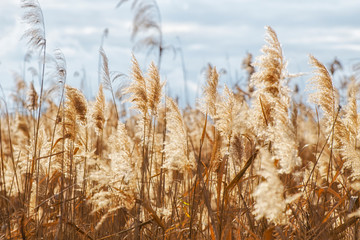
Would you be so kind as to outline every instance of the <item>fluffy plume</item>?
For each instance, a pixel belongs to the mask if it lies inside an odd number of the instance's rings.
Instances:
[[[24,33],[23,38],[28,38],[28,44],[35,49],[41,49],[45,46],[46,42],[45,35],[45,29],[43,15],[42,11],[38,2],[39,1],[29,0],[23,0],[22,3],[21,7],[26,10],[23,16],[23,20],[30,25],[30,28]]]
[[[349,136],[344,124],[341,119],[340,110],[337,97],[337,91],[333,85],[332,79],[326,67],[314,57],[310,55],[309,57],[313,70],[314,75],[309,81],[309,85],[308,89],[313,91],[309,96],[309,101],[318,104],[323,113],[321,121],[321,125],[325,127],[324,131],[331,153],[325,153],[321,152],[317,157],[319,160],[319,172],[322,179],[329,177],[329,173],[332,173],[334,170],[332,162],[334,152],[338,153],[343,148],[350,150],[354,148],[350,147],[349,149]],[[347,158],[351,155],[350,158],[354,157],[354,151],[346,153]]]
[[[28,92],[27,104],[27,108],[30,110],[36,110],[38,107],[38,95],[36,91],[32,82],[31,81],[30,86]]]
[[[290,173],[295,167],[300,165],[301,161],[298,156],[296,136],[294,127],[289,117],[290,99],[288,87],[286,85],[286,80],[289,76],[286,70],[286,66],[281,47],[274,30],[268,27],[266,40],[267,44],[262,49],[263,55],[257,58],[255,65],[260,69],[252,75],[251,81],[252,85],[256,87],[255,95],[256,101],[253,105],[254,119],[251,123],[255,131],[267,141],[273,142],[273,149],[274,157],[280,160],[280,173]]]
[[[281,98],[281,91],[283,91],[285,96],[287,96],[287,88],[281,85],[282,82],[287,75],[286,70],[286,64],[284,61],[281,46],[273,29],[267,26],[267,35],[265,39],[267,43],[262,49],[263,55],[257,58],[254,64],[258,69],[257,73],[252,74],[250,86],[257,88],[254,94],[256,101],[254,105],[254,119],[253,123],[255,123],[254,128],[258,134],[265,134],[266,136],[267,127],[274,124],[275,113],[273,109],[276,104]]]
[[[360,190],[360,160],[359,162],[360,157],[360,153],[357,147],[357,143],[359,135],[360,120],[357,111],[357,107],[356,96],[358,92],[358,89],[354,89],[350,93],[350,95],[347,106],[345,108],[345,116],[343,120],[345,129],[342,129],[338,136],[340,137],[341,144],[342,146],[340,150],[346,161],[344,166],[351,169],[351,173],[350,177],[353,182],[352,187],[356,190]]]
[[[338,102],[336,98],[336,90],[333,85],[331,77],[329,73],[323,64],[319,62],[316,58],[310,55],[310,63],[314,69],[314,75],[309,81],[311,90],[315,90],[309,97],[309,101],[314,102],[312,103],[318,104],[324,113],[324,115],[327,133],[330,133],[332,127],[338,119]]]
[[[95,206],[93,212],[97,212],[101,210],[106,210],[107,214],[104,215],[101,221],[97,224],[97,228],[100,227],[106,217],[109,213],[113,213],[120,208],[125,207],[129,209],[132,208],[135,202],[136,178],[135,166],[132,161],[130,144],[124,124],[119,121],[117,132],[110,137],[109,141],[112,151],[109,157],[109,161],[102,160],[103,164],[97,164],[94,158],[89,164],[94,167],[90,172],[89,180],[93,183],[89,190],[90,196],[90,202]]]
[[[216,102],[218,97],[218,93],[217,89],[218,87],[219,75],[216,69],[216,67],[212,68],[209,64],[207,77],[206,82],[206,84],[203,91],[203,98],[200,103],[200,107],[202,111],[206,114],[207,114],[213,118],[216,116]]]
[[[95,127],[97,134],[101,134],[99,133],[102,132],[104,126],[105,118],[104,112],[105,110],[105,99],[102,85],[100,85],[98,92],[98,93],[95,104],[94,105],[92,115],[92,120],[95,126]]]
[[[100,55],[102,56],[103,64],[102,73],[103,71],[102,77],[103,75],[103,80],[104,88],[112,91],[112,82],[110,77],[110,73],[108,65],[108,59],[106,54],[104,50],[105,49],[100,48]]]
[[[141,112],[146,116],[147,115],[148,107],[148,94],[146,82],[139,65],[134,55],[133,54],[132,63],[132,80],[133,80],[129,87],[125,89],[125,93],[131,94],[128,100],[129,101],[134,103],[137,109]]]
[[[278,175],[273,173],[276,172],[274,161],[270,153],[266,150],[262,149],[259,154],[262,166],[260,173],[264,180],[257,187],[253,194],[256,201],[254,213],[257,219],[261,219],[263,217],[267,218],[268,220],[277,224],[281,224],[285,222],[285,213],[286,203],[283,196],[284,191],[284,187]]]
[[[154,116],[157,112],[157,109],[162,97],[162,89],[165,83],[161,83],[160,80],[159,72],[157,68],[153,62],[152,62],[148,70],[147,75],[148,91],[147,96],[148,94],[148,100],[149,108]]]
[[[139,49],[144,47],[148,47],[149,51],[158,50],[158,63],[161,64],[161,59],[162,53],[164,49],[163,42],[161,24],[161,18],[159,8],[156,1],[152,0],[134,0],[131,7],[134,13],[132,28],[132,33],[131,38],[134,42],[138,38],[139,38],[136,42],[134,47]],[[121,6],[121,5],[128,0],[121,0],[117,5],[117,7]]]
[[[65,130],[65,134],[66,138],[71,138],[69,139],[75,140],[76,135],[79,133],[79,124],[86,125],[87,102],[83,94],[78,89],[70,87],[71,86],[66,86],[66,99],[64,111],[65,117],[63,121],[64,126]]]
[[[104,50],[102,49],[104,48],[100,48],[100,54],[102,57],[103,61],[102,74],[103,84],[104,88],[108,90],[111,93],[116,114],[116,122],[119,118],[119,116],[116,102],[115,97],[114,89],[113,84],[117,79],[122,77],[125,76],[125,75],[121,73],[111,72],[109,71],[108,60],[108,59]]]
[[[360,187],[359,181],[360,179],[360,161],[359,163],[360,154],[357,148],[357,143],[359,124],[359,120],[357,110],[356,96],[358,91],[358,87],[354,87],[350,94],[348,103],[345,109],[345,115],[343,119],[341,118],[339,104],[338,106],[337,92],[332,82],[330,74],[323,64],[322,64],[314,57],[310,55],[310,62],[314,68],[315,76],[310,79],[311,88],[317,90],[309,96],[310,101],[320,105],[323,112],[323,120],[326,127],[326,132],[329,136],[329,144],[335,149],[340,150],[340,152],[346,161],[344,165],[347,168],[351,170],[350,180],[353,181],[352,187],[358,191]]]
[[[175,102],[171,98],[167,98],[167,102],[169,107],[169,111],[167,115],[168,141],[166,141],[164,150],[166,155],[165,161],[162,168],[173,170],[177,170],[183,173],[190,169],[194,168],[195,164],[195,159],[193,153],[189,150],[187,142],[187,135],[181,112]]]
[[[63,84],[66,82],[67,72],[66,60],[64,55],[61,50],[57,49],[54,53],[56,68],[56,73],[55,77],[56,77],[59,83]]]
[[[298,145],[294,127],[292,123],[289,118],[289,112],[288,114],[289,105],[284,101],[279,101],[275,106],[275,112],[276,116],[275,123],[273,127],[269,128],[270,134],[270,139],[272,138],[274,154],[275,157],[279,159],[280,167],[279,173],[291,173],[295,167],[301,165],[301,160],[298,154]]]
[[[156,115],[158,106],[161,100],[162,94],[162,89],[164,85],[160,80],[160,76],[157,68],[153,62],[150,65],[147,74],[146,79],[144,76],[135,57],[133,55],[132,62],[133,63],[132,70],[132,82],[129,87],[125,89],[125,93],[132,94],[128,100],[135,103],[135,108],[142,112],[145,119],[147,119],[150,110],[152,115]]]
[[[350,90],[349,96],[348,103],[345,109],[344,123],[349,132],[351,136],[354,140],[358,137],[359,137],[359,125],[360,121],[357,110],[358,107],[356,97],[359,90],[358,88],[354,88],[351,92]]]
[[[257,58],[254,64],[258,69],[258,71],[252,75],[251,81],[252,85],[264,92],[271,94],[275,97],[280,93],[280,89],[279,85],[281,80],[285,79],[288,75],[286,69],[286,63],[284,60],[281,46],[279,41],[275,32],[271,27],[266,27],[267,35],[265,39],[268,45],[264,45],[262,49],[263,55]]]
[[[222,98],[218,105],[217,104],[216,126],[222,136],[223,136],[227,139],[228,143],[230,143],[235,124],[236,112],[237,108],[236,110],[235,102],[236,103],[234,95],[226,85],[225,85]]]
[[[67,99],[66,103],[67,109],[72,108],[76,114],[77,118],[84,124],[86,123],[87,107],[87,102],[85,97],[81,91],[75,88],[68,86],[66,86],[66,99]]]

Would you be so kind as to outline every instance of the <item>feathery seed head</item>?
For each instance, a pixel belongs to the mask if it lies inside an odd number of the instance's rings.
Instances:
[[[45,46],[46,42],[45,35],[45,29],[43,15],[42,11],[38,2],[39,1],[31,0],[22,0],[22,3],[21,7],[26,10],[23,16],[23,20],[30,25],[30,28],[24,33],[23,38],[28,38],[28,45],[29,45],[35,49],[41,49]]]
[[[129,101],[134,103],[136,108],[146,116],[148,111],[148,95],[146,81],[143,75],[139,65],[134,55],[133,54],[132,61],[132,80],[133,80],[129,87],[125,89],[125,93],[131,94],[128,100]]]
[[[311,88],[317,92],[310,94],[309,100],[314,103],[319,105],[324,112],[327,118],[334,120],[336,112],[337,101],[335,97],[335,89],[333,85],[331,77],[325,66],[321,63],[314,57],[310,54],[310,63],[314,69],[314,76],[309,80]]]
[[[162,94],[162,88],[165,84],[160,82],[160,77],[159,72],[157,68],[153,62],[152,62],[148,70],[147,75],[148,91],[147,95],[148,95],[149,108],[154,115],[155,113],[156,115],[158,106],[161,100]]]
[[[203,99],[200,100],[200,105],[201,111],[202,111],[209,116],[213,118],[215,118],[216,114],[216,102],[218,98],[218,91],[217,91],[219,80],[219,75],[216,69],[216,67],[211,67],[213,66],[209,65],[208,70],[206,82],[206,84],[203,91]]]
[[[187,135],[183,120],[182,115],[177,105],[171,98],[167,98],[167,102],[169,107],[169,112],[167,115],[167,121],[168,135],[169,139],[165,143],[165,147],[164,151],[166,155],[166,158],[162,167],[166,169],[176,170],[183,174],[187,170],[195,168],[195,159],[193,153],[188,149],[187,140]]]
[[[67,85],[66,88],[66,96],[67,100],[66,104],[68,108],[70,108],[74,109],[74,111],[79,120],[80,120],[84,125],[86,121],[87,107],[87,102],[85,97],[81,91],[75,88],[71,87]]]
[[[30,83],[30,87],[28,91],[27,106],[28,109],[32,111],[32,110],[36,110],[38,107],[38,95],[36,91],[32,82]]]
[[[105,110],[105,98],[104,96],[102,84],[100,84],[99,88],[98,93],[94,107],[92,115],[92,119],[95,125],[95,129],[97,134],[100,134],[102,131],[104,126],[105,118],[104,112]]]

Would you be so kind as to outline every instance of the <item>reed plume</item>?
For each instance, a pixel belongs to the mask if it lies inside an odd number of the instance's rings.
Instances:
[[[264,45],[262,49],[263,55],[257,57],[254,66],[258,67],[258,71],[253,74],[251,78],[250,87],[255,87],[256,89],[254,96],[256,100],[256,104],[254,104],[254,110],[256,121],[255,121],[257,132],[260,134],[266,134],[267,126],[274,125],[274,114],[273,108],[276,104],[276,102],[280,100],[283,90],[287,90],[281,84],[287,75],[286,70],[286,64],[284,60],[281,46],[276,34],[273,29],[267,26],[267,35],[265,39],[267,45]]]
[[[339,111],[339,104],[336,95],[337,91],[333,85],[332,79],[330,75],[325,66],[321,63],[314,57],[310,55],[310,63],[314,69],[314,76],[309,80],[310,88],[311,90],[315,90],[315,92],[311,93],[309,97],[309,101],[319,105],[322,110],[324,114],[324,121],[326,129],[326,133],[331,133],[333,126],[336,128],[340,122],[338,117]]]
[[[216,116],[216,103],[218,99],[218,93],[219,75],[216,69],[216,67],[213,67],[209,65],[208,68],[208,72],[205,86],[203,92],[203,100],[201,100],[200,105],[200,109],[206,114],[214,119]]]
[[[95,103],[93,107],[92,114],[92,122],[94,123],[96,132],[99,136],[102,131],[104,127],[105,119],[104,110],[105,112],[105,99],[102,85],[100,85],[99,88]]]
[[[165,147],[164,151],[166,155],[164,163],[162,167],[166,169],[179,171],[180,173],[184,173],[187,171],[195,168],[195,159],[193,154],[190,150],[187,143],[187,134],[183,120],[182,115],[177,105],[171,98],[167,98],[168,107],[169,111],[167,114],[168,139],[165,143]]]
[[[38,98],[39,98],[35,88],[34,87],[33,83],[31,81],[30,86],[28,91],[27,104],[27,109],[30,109],[28,110],[33,111],[37,109],[39,105],[38,104]]]
[[[26,23],[30,25],[30,28],[24,33],[23,38],[28,38],[28,45],[37,50],[41,50],[45,47],[46,43],[45,34],[45,28],[43,14],[39,4],[38,1],[34,0],[22,0],[22,4],[21,7],[26,10],[23,16],[23,19]]]
[[[286,80],[289,76],[286,69],[286,63],[283,57],[282,49],[280,43],[274,30],[267,26],[267,35],[266,40],[267,44],[262,49],[263,55],[257,58],[255,65],[259,68],[257,72],[253,74],[251,79],[252,85],[256,87],[254,94],[256,101],[253,105],[254,119],[251,123],[256,133],[263,137],[264,141],[270,141],[273,145],[274,157],[280,160],[280,173],[291,173],[293,169],[301,163],[297,150],[298,146],[294,127],[289,117],[290,101],[289,90],[286,85]]]
[[[101,46],[100,50],[100,54],[102,58],[103,62],[102,73],[102,77],[103,81],[102,81],[104,88],[110,91],[115,109],[117,120],[119,119],[119,115],[115,98],[115,93],[113,83],[118,79],[124,76],[122,73],[110,72],[109,68],[108,64],[109,65],[107,56],[103,48]]]
[[[283,195],[284,193],[284,186],[280,179],[278,175],[276,174],[277,170],[274,164],[273,159],[270,153],[266,150],[262,149],[259,154],[261,162],[261,168],[260,173],[264,180],[260,182],[253,194],[256,201],[254,208],[254,213],[257,219],[261,219],[263,217],[277,224],[284,224],[286,221],[285,211],[286,209],[286,203]]]
[[[66,86],[66,100],[67,98],[66,105],[66,110],[71,109],[73,110],[76,115],[77,119],[83,124],[86,124],[87,112],[87,101],[85,97],[81,91],[75,88],[68,86]]]
[[[356,190],[356,191],[360,190],[360,163],[359,161],[360,157],[360,153],[358,149],[357,144],[359,137],[360,118],[357,111],[358,107],[356,97],[358,90],[356,88],[351,91],[349,96],[348,103],[345,108],[345,115],[343,119],[344,124],[344,128],[342,128],[338,135],[340,137],[341,145],[340,151],[346,161],[344,164],[344,167],[350,169],[351,173],[350,175],[351,183],[352,188]]]
[[[160,69],[163,52],[166,48],[163,43],[163,34],[161,24],[161,16],[159,8],[157,4],[156,0],[134,0],[131,7],[134,12],[131,40],[134,41],[140,36],[142,37],[136,42],[134,47],[137,48],[148,47],[149,51],[158,50],[158,62],[157,66],[160,71]],[[120,0],[116,7],[120,7],[123,3],[129,0]]]
[[[160,81],[160,77],[159,72],[157,68],[153,62],[152,61],[147,72],[148,94],[147,92],[149,109],[150,110],[152,115],[156,115],[158,107],[162,98],[162,89],[165,84],[165,83]]]
[[[117,132],[109,137],[109,145],[111,148],[111,152],[109,155],[109,160],[101,159],[102,163],[100,165],[98,160],[92,158],[89,162],[90,166],[90,172],[88,178],[90,182],[88,192],[89,192],[90,202],[94,205],[93,213],[104,210],[108,213],[103,216],[107,216],[119,209],[125,207],[129,209],[132,208],[135,203],[136,189],[136,167],[131,156],[130,142],[124,124],[119,121]],[[100,221],[97,226],[98,227],[103,223]]]
[[[221,100],[216,106],[217,111],[216,120],[215,124],[216,128],[220,133],[227,141],[227,142],[229,146],[233,135],[233,131],[235,130],[236,121],[235,123],[237,110],[241,107],[237,105],[236,102],[233,92],[225,85],[223,93],[223,96],[221,96]]]
[[[60,84],[65,84],[67,75],[67,71],[66,60],[64,55],[60,49],[56,49],[54,52],[55,64],[55,77]]]
[[[132,69],[131,76],[133,80],[129,87],[125,89],[125,93],[130,95],[130,96],[127,101],[133,102],[135,104],[135,108],[139,110],[143,115],[146,119],[148,112],[148,94],[146,81],[141,70],[139,65],[134,55],[133,54],[132,61]]]

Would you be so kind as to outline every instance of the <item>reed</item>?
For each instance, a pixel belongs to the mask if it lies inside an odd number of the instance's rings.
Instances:
[[[243,64],[249,75],[249,89],[242,90],[241,86],[230,87],[222,83],[221,73],[209,64],[202,96],[197,107],[180,108],[177,102],[163,91],[165,85],[158,67],[152,62],[144,73],[134,55],[131,60],[132,66],[127,87],[121,92],[133,111],[119,117],[116,80],[126,75],[110,71],[108,58],[104,50],[100,49],[102,82],[95,100],[91,101],[78,89],[65,84],[67,75],[65,56],[58,50],[54,53],[53,78],[57,80],[56,85],[44,84],[46,45],[44,20],[40,6],[36,1],[26,0],[23,4],[25,21],[30,25],[25,35],[31,49],[38,52],[42,64],[40,88],[18,74],[14,74],[17,84],[16,90],[11,99],[1,98],[0,135],[0,239],[242,239],[358,239],[360,175],[358,138],[360,122],[357,101],[359,89],[353,81],[349,85],[346,107],[339,108],[339,91],[335,88],[333,70],[329,70],[314,57],[310,55],[310,63],[314,70],[309,78],[310,102],[294,100],[295,93],[290,90],[289,81],[294,75],[288,74],[286,60],[279,40],[274,30],[268,26],[262,53],[253,64],[251,55],[247,56]],[[141,13],[148,14],[143,1],[134,1],[134,8],[138,8],[137,22],[141,20]],[[8,101],[13,101],[17,107],[14,114],[9,113],[7,107]],[[157,46],[160,50],[159,62],[163,46],[161,40]],[[110,102],[103,90],[109,90]],[[138,22],[138,32],[145,22]]]

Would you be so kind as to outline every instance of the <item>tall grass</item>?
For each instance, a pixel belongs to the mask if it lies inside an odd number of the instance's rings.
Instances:
[[[164,84],[157,67],[153,62],[144,73],[133,55],[130,83],[122,92],[137,113],[119,118],[114,82],[120,75],[112,75],[108,67],[108,59],[103,49],[99,53],[103,62],[102,81],[95,101],[88,101],[80,90],[66,85],[66,61],[60,50],[55,53],[55,73],[60,99],[47,94],[42,76],[40,91],[17,76],[17,93],[12,97],[19,107],[15,113],[8,113],[4,99],[0,121],[0,239],[307,239],[358,239],[360,173],[358,140],[360,122],[357,110],[358,89],[352,83],[346,107],[340,108],[338,92],[334,86],[332,76],[324,65],[312,56],[308,57],[314,70],[309,85],[312,92],[308,103],[295,101],[288,84],[293,75],[287,73],[285,57],[275,31],[267,26],[263,54],[252,63],[250,54],[244,62],[249,74],[249,91],[236,87],[236,91],[222,84],[217,68],[209,66],[205,87],[197,108],[180,109],[176,101],[163,93]],[[40,58],[45,65],[46,42],[41,9],[36,1],[24,1],[25,17],[32,26],[25,35],[32,49],[41,51]],[[111,101],[106,100],[102,86],[111,93]],[[21,94],[28,91],[26,100]]]

